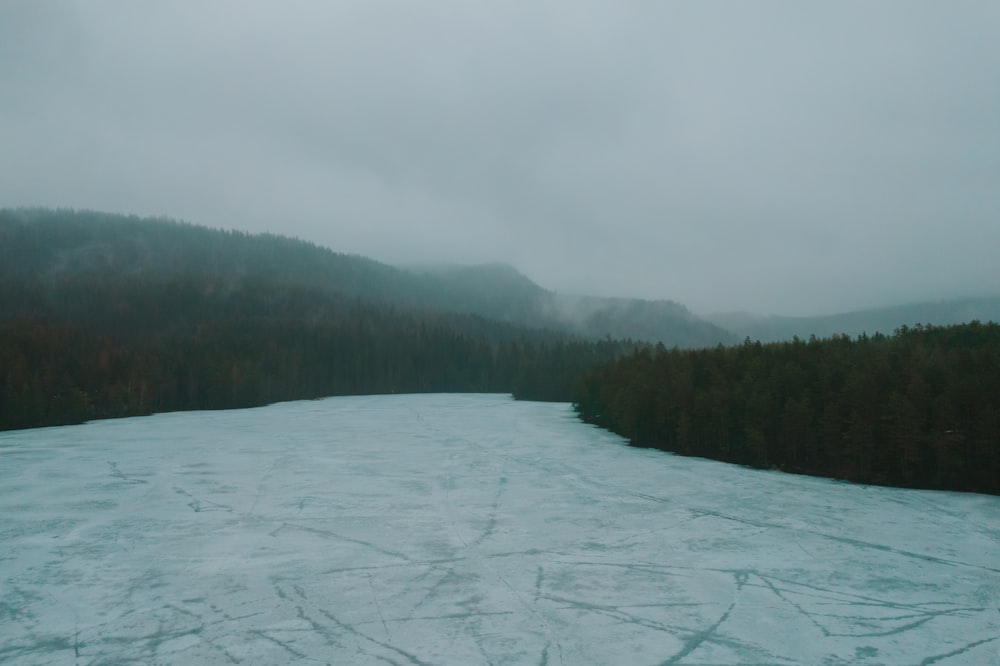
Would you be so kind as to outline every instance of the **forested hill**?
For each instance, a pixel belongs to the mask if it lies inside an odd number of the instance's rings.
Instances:
[[[1000,493],[1000,325],[972,323],[947,327],[900,328],[895,334],[765,344],[747,342],[740,346],[692,351],[645,348],[592,369],[579,384],[574,400],[581,418],[629,438],[636,445],[748,465],[877,484]]]
[[[686,308],[674,302],[566,296],[549,291],[504,265],[404,270],[358,256],[341,254],[304,241],[267,234],[256,235],[210,229],[163,219],[146,219],[101,213],[38,209],[0,210],[0,276],[7,285],[26,284],[49,287],[82,278],[161,280],[180,278],[199,279],[224,292],[246,282],[314,289],[374,305],[475,315],[530,328],[545,329],[593,339],[609,337],[640,339],[684,348],[703,347],[736,341],[730,333],[691,314]]]
[[[536,329],[416,304],[432,299],[428,286],[402,272],[362,258],[339,255],[299,241],[208,230],[178,223],[84,213],[9,211],[0,213],[0,429],[77,423],[85,420],[179,410],[248,407],[278,401],[335,395],[404,392],[504,392],[531,399],[568,401],[574,380],[583,370],[628,348],[630,343],[580,340],[564,332]],[[399,289],[410,289],[408,299],[399,298]]]
[[[568,332],[586,338],[634,339],[683,348],[700,348],[736,342],[735,336],[722,328],[695,316],[684,306],[673,301],[598,297],[565,294],[545,290],[509,266],[495,264],[480,266],[447,266],[411,268],[413,274],[431,280],[434,292],[444,296],[434,305],[460,311],[468,311],[519,324]]]
[[[30,282],[47,288],[80,278],[123,279],[131,278],[154,282],[184,278],[199,280],[221,291],[235,288],[243,281],[314,289],[374,304],[409,302],[416,304],[430,300],[429,286],[399,270],[363,257],[340,254],[303,241],[267,234],[254,235],[206,228],[164,219],[146,219],[93,212],[36,209],[0,210],[0,276],[6,281]]]
[[[174,410],[234,408],[329,395],[405,392],[506,392],[519,398],[575,402],[582,418],[626,436],[636,444],[745,464],[875,483],[1000,493],[1000,328],[995,323],[901,329],[894,335],[710,347],[686,350],[608,339],[605,335],[656,339],[656,332],[686,319],[691,327],[674,328],[705,342],[714,335],[678,304],[555,296],[507,266],[403,270],[287,238],[212,230],[169,221],[70,211],[0,210],[0,429],[32,427]]]

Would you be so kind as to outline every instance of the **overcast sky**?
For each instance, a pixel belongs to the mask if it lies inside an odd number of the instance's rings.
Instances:
[[[545,287],[569,292],[673,299],[701,313],[736,310],[781,314],[814,314],[1000,290],[1000,2],[895,0],[807,2],[619,1],[328,0],[271,2],[243,0],[1,0],[0,5],[0,206],[70,207],[170,217],[209,226],[281,233],[387,262],[509,262]]]

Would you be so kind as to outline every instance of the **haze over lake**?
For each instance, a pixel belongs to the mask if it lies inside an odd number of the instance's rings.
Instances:
[[[501,395],[399,395],[296,402],[249,410],[177,413],[0,434],[0,663],[9,664],[185,663],[190,664],[380,663],[409,664],[986,664],[1000,661],[1000,497],[871,487],[755,470],[627,447],[620,438],[580,423],[567,404],[517,402]]]

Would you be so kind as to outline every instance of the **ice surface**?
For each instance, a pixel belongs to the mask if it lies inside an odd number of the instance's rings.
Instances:
[[[626,447],[618,437],[577,422],[568,405],[519,403],[502,396],[423,395],[326,399],[242,411],[183,413],[0,434],[0,664],[704,664],[1000,664],[1000,497],[876,488],[766,472]]]

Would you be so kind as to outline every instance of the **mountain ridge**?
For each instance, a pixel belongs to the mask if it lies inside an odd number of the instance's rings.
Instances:
[[[546,289],[509,264],[498,262],[477,265],[441,264],[395,266],[367,257],[344,253],[304,240],[271,233],[256,234],[205,227],[162,217],[154,218],[86,211],[20,208],[0,210],[0,277],[8,286],[28,282],[48,286],[83,275],[112,274],[122,279],[148,278],[163,279],[183,273],[207,281],[212,289],[231,290],[241,279],[316,289],[380,306],[468,314],[516,326],[549,330],[588,339],[629,339],[685,348],[704,348],[749,339],[767,342],[849,335],[889,333],[900,327],[921,324],[947,325],[975,320],[1000,321],[1000,295],[928,301],[819,316],[763,316],[750,313],[721,313],[699,316],[677,301],[566,294]],[[23,311],[36,305],[21,298]]]
[[[736,341],[730,333],[691,314],[684,306],[670,301],[567,296],[545,289],[507,264],[411,268],[395,267],[370,258],[341,253],[306,241],[278,235],[219,230],[163,218],[144,218],[91,211],[36,209],[0,209],[0,277],[9,282],[33,280],[49,283],[96,271],[126,279],[139,275],[158,278],[181,274],[216,282],[219,289],[230,288],[237,281],[252,278],[270,283],[322,289],[378,305],[469,314],[529,328],[547,329],[585,338],[626,338],[681,347],[708,347]]]
[[[855,337],[864,334],[871,335],[876,333],[889,334],[904,326],[928,325],[943,326],[979,321],[1000,321],[1000,294],[920,301],[878,308],[870,308],[817,316],[795,316],[761,315],[744,312],[719,313],[702,316],[707,320],[731,332],[740,339],[748,338],[766,343],[791,340],[794,336],[805,340],[812,336],[827,338],[836,335]]]

